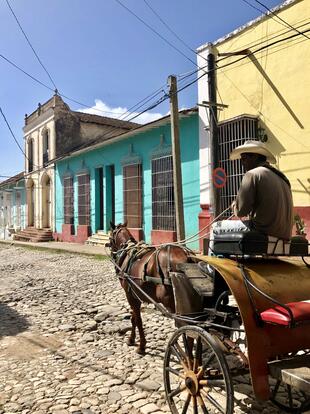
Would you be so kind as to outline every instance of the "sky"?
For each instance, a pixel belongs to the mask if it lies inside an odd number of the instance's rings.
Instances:
[[[64,99],[71,109],[84,111],[128,120],[158,100],[167,90],[167,79],[169,75],[177,75],[180,87],[195,77],[181,78],[195,69],[195,49],[205,43],[214,41],[263,13],[256,9],[266,12],[255,0],[56,0],[0,0],[0,106],[20,146],[24,147],[23,136],[24,116],[33,112],[39,103],[44,103],[53,95],[54,85],[38,61],[22,33],[7,3],[9,3],[34,49],[50,75],[59,93],[80,103]],[[12,176],[24,169],[24,155],[15,142],[5,121],[0,114],[0,176]],[[179,108],[188,108],[197,105],[197,83],[179,93]],[[169,101],[160,104],[132,121],[145,123],[167,114],[169,110]],[[8,63],[7,59],[48,87],[43,86]],[[270,8],[283,2],[279,0],[263,0],[264,4]],[[150,99],[143,106],[127,111],[146,97]],[[166,25],[179,37],[181,41],[167,29]],[[151,26],[157,33],[145,25]]]

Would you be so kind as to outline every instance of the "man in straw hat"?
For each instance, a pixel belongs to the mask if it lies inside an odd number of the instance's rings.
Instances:
[[[274,156],[263,142],[250,140],[232,150],[230,157],[231,160],[241,159],[241,162],[246,172],[242,180],[236,199],[232,205],[233,212],[238,218],[248,217],[248,221],[243,221],[244,225],[251,230],[255,230],[265,234],[271,236],[281,239],[290,239],[293,225],[293,206],[291,189],[289,181],[284,174],[270,165],[270,163],[276,164],[276,160]]]

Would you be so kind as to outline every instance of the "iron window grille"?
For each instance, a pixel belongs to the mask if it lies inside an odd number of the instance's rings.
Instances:
[[[176,231],[174,194],[173,175],[173,165],[172,156],[168,155],[152,159],[152,226],[153,230],[169,230]]]
[[[123,167],[123,189],[124,211],[124,220],[129,228],[142,228],[142,164],[131,164]]]
[[[78,175],[78,221],[79,225],[89,225],[90,223],[90,179],[89,174]]]
[[[230,120],[224,121],[218,124],[219,159],[219,164],[225,171],[227,175],[227,181],[225,186],[220,191],[220,209],[222,211],[229,207],[236,197],[244,172],[240,160],[230,161],[229,158],[230,152],[236,147],[243,144],[247,140],[258,140],[258,120],[256,117],[246,116],[241,116]],[[227,217],[231,214],[228,210],[224,215]]]
[[[64,195],[64,223],[67,224],[74,224],[74,192],[73,181],[73,177],[65,177],[63,181]]]

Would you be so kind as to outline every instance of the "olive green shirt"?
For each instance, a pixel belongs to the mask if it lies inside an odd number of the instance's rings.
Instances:
[[[249,216],[250,220],[250,227],[253,229],[268,235],[283,239],[288,239],[291,237],[293,222],[293,205],[291,189],[287,183],[280,177],[269,169],[262,166],[259,166],[245,173],[238,192],[235,204],[234,214],[239,217]]]

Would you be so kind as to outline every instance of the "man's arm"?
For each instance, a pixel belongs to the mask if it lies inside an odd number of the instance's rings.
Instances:
[[[255,202],[255,193],[256,193],[254,177],[251,172],[247,172],[244,176],[241,183],[235,202],[234,207],[234,214],[239,217],[244,217],[249,215],[253,210]]]

